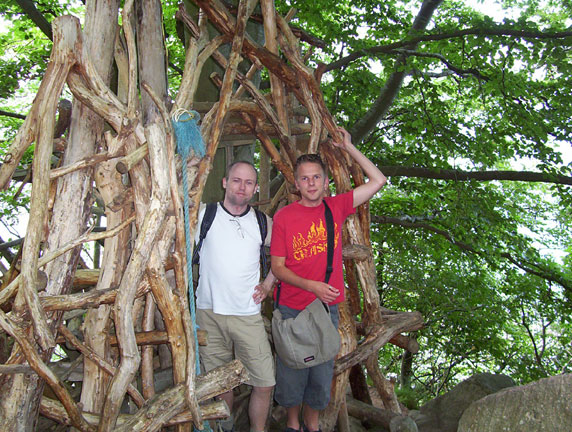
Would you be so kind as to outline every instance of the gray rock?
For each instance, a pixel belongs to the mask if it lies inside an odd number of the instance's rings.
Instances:
[[[367,432],[367,430],[362,424],[360,420],[353,417],[349,416],[350,430],[352,432]]]
[[[405,416],[395,416],[390,422],[390,432],[418,432],[417,426],[415,422],[412,418]]]
[[[533,383],[523,386],[506,389],[475,402],[465,411],[459,423],[458,432],[550,432],[562,432],[572,430],[572,374],[566,374],[543,379]]]
[[[459,420],[465,409],[475,401],[504,388],[514,386],[514,382],[509,376],[484,373],[475,375],[459,384],[447,393],[436,398],[426,404],[420,408],[419,412],[412,416],[416,422],[419,432],[456,432]]]

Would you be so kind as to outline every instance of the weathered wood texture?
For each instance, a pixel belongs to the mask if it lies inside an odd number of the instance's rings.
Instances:
[[[88,2],[83,34],[77,19],[69,17],[54,19],[54,46],[50,62],[32,109],[10,147],[0,169],[0,187],[6,189],[25,150],[35,142],[30,222],[23,246],[20,271],[14,266],[0,293],[0,325],[16,341],[11,356],[0,370],[4,392],[0,396],[0,430],[33,430],[38,413],[82,431],[151,431],[174,425],[179,432],[202,426],[202,420],[229,415],[221,402],[198,406],[198,402],[229,390],[246,379],[243,366],[235,362],[204,376],[196,376],[195,337],[187,292],[186,255],[181,182],[183,171],[189,180],[189,226],[193,232],[203,191],[219,142],[242,136],[258,138],[269,160],[285,179],[275,196],[266,195],[264,204],[271,213],[284,201],[295,199],[293,165],[300,152],[319,152],[326,161],[338,194],[364,183],[363,172],[344,152],[328,143],[328,136],[337,139],[339,132],[320,91],[320,73],[307,65],[308,53],[301,52],[298,36],[287,23],[292,16],[278,16],[272,0],[260,0],[262,15],[253,18],[264,25],[265,47],[256,43],[246,30],[256,0],[241,0],[234,11],[218,0],[193,0],[202,11],[196,24],[182,4],[176,16],[187,30],[185,68],[177,96],[168,95],[166,54],[163,42],[161,10],[159,0],[126,1],[119,17],[119,1]],[[386,427],[391,417],[401,413],[391,384],[380,372],[377,352],[389,342],[415,353],[419,348],[417,342],[401,334],[419,329],[423,323],[420,313],[400,313],[381,308],[369,235],[370,217],[367,203],[349,218],[344,230],[344,257],[348,286],[348,300],[340,309],[341,348],[336,363],[331,403],[321,416],[322,430],[349,430],[348,416],[358,412],[372,423]],[[195,109],[203,114],[201,129],[207,153],[202,159],[192,154],[184,167],[176,153],[170,115],[177,109]],[[46,365],[56,342],[80,353],[83,364],[83,387],[78,399]],[[62,167],[50,169],[56,109],[65,82],[75,98]],[[225,72],[209,78],[220,88],[219,99],[215,104],[194,102],[203,66],[211,57]],[[366,394],[364,368],[372,378],[388,412],[373,409],[346,399],[348,384],[353,393],[370,402]],[[103,255],[98,269],[77,269],[82,244],[103,240]],[[164,354],[156,356],[156,347],[167,345],[174,386],[158,394],[154,387],[157,365],[166,363]],[[95,194],[104,213],[108,229],[102,233],[85,232]],[[271,95],[264,95],[251,80],[264,67],[270,76]],[[82,337],[62,323],[63,315],[84,316]],[[136,403],[137,413],[130,415],[119,414],[127,396]],[[113,56],[118,70],[117,91],[110,90],[109,81]],[[46,382],[60,402],[41,397]],[[239,72],[238,65],[245,59],[251,62],[247,73]],[[217,29],[220,35],[209,36],[207,23]],[[198,343],[207,343],[204,333],[197,334]],[[230,52],[223,54],[222,44],[230,44]]]

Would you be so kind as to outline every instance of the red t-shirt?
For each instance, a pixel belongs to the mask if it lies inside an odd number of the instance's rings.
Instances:
[[[285,266],[299,276],[309,280],[324,281],[327,262],[327,239],[324,203],[316,207],[305,207],[298,202],[294,202],[278,211],[273,218],[273,228],[270,252],[272,256],[285,257]],[[331,304],[337,304],[344,300],[344,280],[342,264],[342,246],[341,239],[343,223],[347,217],[355,212],[353,205],[353,190],[333,197],[325,198],[332,212],[334,223],[335,240],[334,245],[333,268],[329,284],[339,290],[340,294]],[[282,282],[279,303],[288,307],[299,310],[303,309],[316,298],[314,294],[295,286]]]

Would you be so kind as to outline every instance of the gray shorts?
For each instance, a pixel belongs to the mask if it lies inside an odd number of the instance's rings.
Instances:
[[[292,369],[285,365],[277,355],[276,360],[276,384],[275,399],[278,404],[287,408],[304,404],[316,410],[322,410],[326,408],[330,399],[331,386],[333,377],[334,360],[329,361],[313,367],[302,369]],[[284,319],[292,318],[298,315],[301,311],[287,307],[280,304],[278,307]],[[339,314],[338,305],[330,306],[331,319],[337,329],[339,320]]]
[[[249,379],[246,383],[252,386],[261,387],[269,387],[275,385],[274,370],[274,362],[262,316],[258,314],[250,316],[222,315],[215,313],[211,310],[197,309],[196,319],[200,328],[208,332],[208,345],[199,347],[201,361],[206,372],[223,365],[236,358],[242,362],[249,375]]]

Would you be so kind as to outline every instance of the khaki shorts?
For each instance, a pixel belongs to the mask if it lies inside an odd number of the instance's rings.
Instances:
[[[211,310],[197,309],[196,317],[199,328],[208,332],[208,345],[199,347],[201,362],[206,372],[230,362],[236,358],[242,362],[248,372],[249,378],[247,384],[258,387],[266,387],[275,385],[274,361],[261,314],[249,316],[223,315],[216,314]]]

